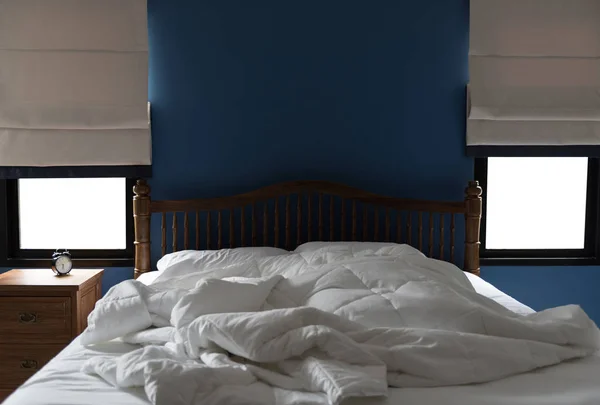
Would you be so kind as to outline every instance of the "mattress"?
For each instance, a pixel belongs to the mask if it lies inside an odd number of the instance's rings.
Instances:
[[[371,399],[355,399],[344,402],[344,405],[416,405],[427,404],[450,405],[509,405],[514,404],[559,405],[600,404],[600,356],[593,356],[583,359],[565,363],[533,372],[485,384],[455,387],[407,389],[390,389],[389,398]],[[69,346],[5,401],[5,405],[148,405],[144,392],[140,390],[117,390],[98,377],[83,374],[79,372],[81,365],[89,358],[95,356],[117,356],[132,350],[136,347],[116,341],[101,345],[92,350],[82,347],[77,338]]]
[[[600,404],[600,356],[593,356],[583,359],[569,362],[489,383],[476,385],[435,388],[416,388],[390,389],[388,398],[362,399],[352,399],[343,403],[346,405],[430,404],[451,405],[496,405],[525,404],[548,405],[579,404]],[[83,362],[95,356],[119,356],[138,347],[116,341],[96,346],[92,349],[83,347],[77,339],[5,401],[5,405],[149,405],[142,389],[117,390],[98,377],[84,374],[80,372]],[[476,276],[469,275],[469,279],[479,293],[485,295],[518,312],[528,313],[534,311]],[[158,275],[158,272],[142,276],[141,281],[150,285]]]

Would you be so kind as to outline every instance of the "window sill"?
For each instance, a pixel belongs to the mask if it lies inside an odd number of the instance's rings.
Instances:
[[[496,257],[494,258],[480,258],[480,265],[483,266],[581,266],[600,265],[600,258],[592,257],[538,257],[516,258],[508,258],[506,257],[502,258]]]

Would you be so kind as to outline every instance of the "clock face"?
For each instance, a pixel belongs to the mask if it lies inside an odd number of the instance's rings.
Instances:
[[[56,259],[55,263],[55,267],[57,271],[61,274],[66,274],[70,271],[72,267],[72,263],[71,259],[67,256],[61,256]]]

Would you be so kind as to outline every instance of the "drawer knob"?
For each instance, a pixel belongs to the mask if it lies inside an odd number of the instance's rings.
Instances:
[[[34,360],[23,360],[21,363],[21,368],[28,369],[37,369],[38,367],[38,362]]]
[[[27,324],[36,323],[37,321],[37,314],[35,313],[29,313],[25,312],[19,314],[19,322],[22,323]]]

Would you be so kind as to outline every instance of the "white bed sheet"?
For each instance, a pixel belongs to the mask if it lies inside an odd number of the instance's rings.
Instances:
[[[158,271],[152,271],[150,272],[144,273],[137,278],[137,280],[145,284],[145,285],[149,285],[153,283],[160,274],[160,272]]]
[[[454,387],[407,389],[390,389],[390,396],[386,399],[355,399],[344,402],[344,405],[412,405],[430,404],[445,405],[590,405],[600,404],[600,356],[593,356],[580,360],[564,363],[529,373],[485,384],[468,386]],[[103,345],[93,350],[82,347],[77,339],[5,401],[5,405],[149,405],[142,390],[117,390],[98,377],[84,374],[79,372],[82,365],[88,358],[98,355],[115,356],[131,351],[135,346],[117,342]]]
[[[521,314],[528,314],[536,312],[531,308],[505,293],[478,276],[470,273],[465,272],[465,274],[473,286],[476,292],[495,301],[514,312]]]

